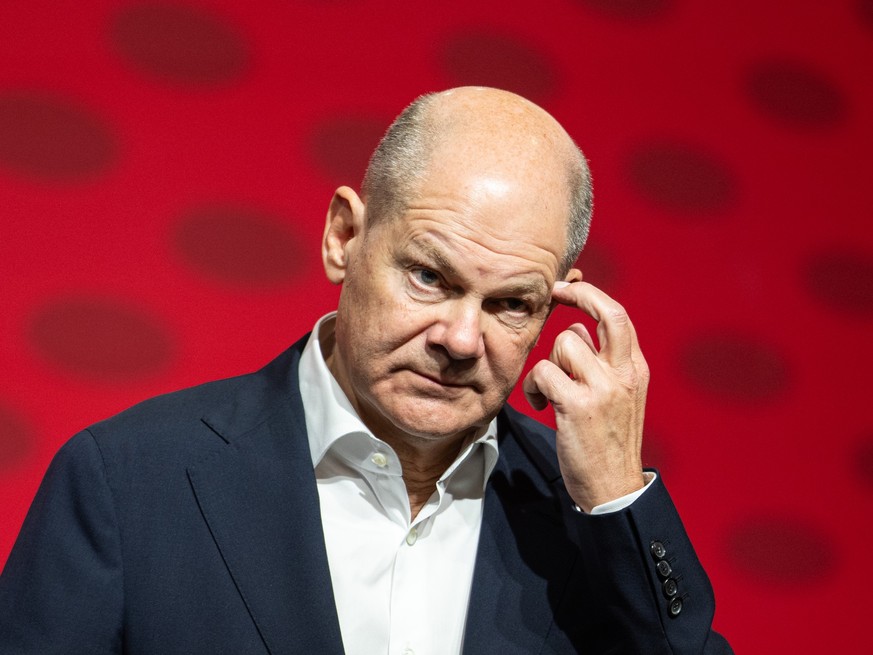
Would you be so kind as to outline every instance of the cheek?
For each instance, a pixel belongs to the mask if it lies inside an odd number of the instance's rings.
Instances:
[[[520,375],[529,354],[536,342],[536,335],[529,334],[519,334],[503,335],[499,338],[493,339],[489,353],[489,360],[495,376],[505,384],[514,385]]]
[[[340,305],[340,314],[346,321],[348,327],[350,339],[365,342],[370,332],[378,332],[381,326],[385,324],[387,316],[391,311],[391,293],[384,281],[367,265],[355,270],[355,274],[348,277],[341,290]]]
[[[386,288],[380,288],[377,293],[371,286],[363,293],[350,293],[344,300],[347,304],[343,313],[345,319],[346,341],[350,347],[352,355],[362,367],[370,369],[374,367],[378,360],[387,365],[384,360],[401,356],[400,352],[424,332],[427,324],[426,313],[409,306],[403,293],[390,293]]]

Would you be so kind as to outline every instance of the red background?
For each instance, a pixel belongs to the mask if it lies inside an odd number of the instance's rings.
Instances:
[[[515,90],[542,104],[567,127],[591,160],[597,201],[590,246],[580,260],[586,275],[629,308],[653,372],[645,445],[645,462],[659,466],[712,579],[718,599],[716,625],[741,653],[856,652],[868,609],[873,477],[873,427],[869,412],[873,299],[873,235],[871,229],[873,1],[542,0],[537,3],[479,2],[393,3],[356,0],[134,2],[30,0],[0,3],[0,490],[0,563],[5,559],[43,472],[59,444],[79,429],[150,395],[259,367],[303,333],[337,298],[321,273],[318,249],[326,203],[338,183],[357,186],[369,152],[393,116],[417,94],[461,84],[486,84]],[[549,336],[570,319],[565,312],[552,320]]]

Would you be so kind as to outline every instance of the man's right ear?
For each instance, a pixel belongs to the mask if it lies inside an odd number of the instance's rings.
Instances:
[[[334,284],[341,284],[344,280],[351,256],[363,232],[365,217],[365,207],[363,202],[354,190],[346,186],[341,186],[334,192],[327,214],[322,244],[322,258],[327,278]]]

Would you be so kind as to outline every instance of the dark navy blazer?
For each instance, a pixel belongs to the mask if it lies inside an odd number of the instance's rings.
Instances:
[[[320,519],[319,503],[298,387],[297,365],[305,338],[258,372],[154,398],[76,435],[56,455],[39,489],[0,580],[0,654],[61,654],[338,654],[343,652]],[[711,587],[664,487],[658,480],[631,508],[601,517],[576,512],[560,478],[552,431],[507,407],[499,414],[500,458],[488,484],[464,641],[465,654],[598,653],[730,653],[724,640],[710,629],[715,604]],[[672,617],[651,544],[669,564],[682,601],[680,614]]]

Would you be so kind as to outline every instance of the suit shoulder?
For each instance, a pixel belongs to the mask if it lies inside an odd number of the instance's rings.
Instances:
[[[160,395],[143,401],[115,415],[90,426],[88,430],[105,453],[139,452],[177,454],[205,445],[210,450],[221,440],[208,425],[208,418],[232,416],[238,423],[254,425],[264,416],[274,411],[279,403],[286,402],[289,395],[296,393],[296,366],[298,349],[296,344],[260,370],[230,378],[208,382],[188,388]]]
[[[93,424],[88,428],[95,436],[111,433],[123,433],[138,432],[145,428],[152,430],[198,421],[213,408],[220,406],[234,395],[236,390],[255,374],[248,374],[225,379],[212,381],[191,387],[166,393],[146,399],[112,416]]]

